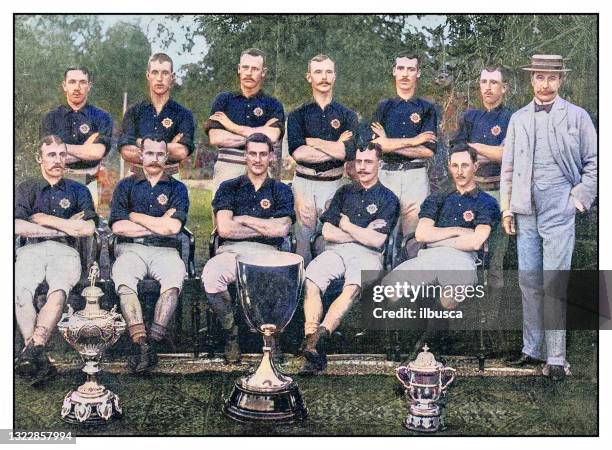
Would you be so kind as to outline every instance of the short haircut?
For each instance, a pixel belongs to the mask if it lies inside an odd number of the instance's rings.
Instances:
[[[69,71],[77,70],[80,71],[87,76],[89,82],[90,80],[91,82],[91,78],[89,70],[86,67],[82,66],[73,66],[66,68],[66,69],[64,73],[64,80],[66,80],[67,75]]]
[[[262,67],[266,67],[266,57],[265,53],[261,50],[256,48],[250,48],[243,51],[240,56],[242,59],[242,56],[247,55],[255,57],[261,57],[263,61]]]
[[[263,143],[267,144],[269,152],[269,153],[273,153],[274,150],[272,142],[268,136],[262,133],[254,133],[247,138],[245,142],[245,149],[248,150],[248,147],[249,143]]]
[[[47,135],[43,137],[42,137],[39,143],[38,150],[38,154],[42,156],[42,147],[44,146],[55,145],[65,145],[65,144],[61,137],[57,135]]]
[[[145,141],[159,142],[163,142],[167,152],[167,141],[162,138],[158,138],[154,136],[144,136],[141,140],[140,150],[144,150]]]
[[[170,56],[165,53],[155,53],[149,57],[147,64],[147,71],[150,71],[150,67],[152,62],[161,62],[159,63],[169,62],[171,66],[171,71],[173,71],[173,61]]]
[[[417,61],[417,69],[419,68],[420,64],[420,58],[416,53],[410,52],[400,52],[395,56],[394,61],[393,67],[396,67],[397,63],[397,59],[402,58],[412,59],[416,59]]]
[[[307,68],[307,71],[310,72],[311,64],[313,62],[321,62],[327,60],[331,60],[334,65],[334,71],[335,69],[335,62],[332,58],[325,54],[318,54],[309,60]]]
[[[377,143],[371,142],[370,142],[364,147],[359,147],[357,148],[357,152],[361,152],[365,151],[374,150],[377,157],[377,159],[381,159],[383,152],[381,145]]]
[[[481,70],[488,72],[492,72],[499,71],[501,75],[502,82],[504,82],[505,83],[507,79],[507,75],[506,71],[502,66],[498,65],[492,65],[490,66],[486,66]]]
[[[456,142],[451,145],[453,146],[449,149],[448,156],[448,162],[450,163],[452,155],[456,153],[468,152],[469,156],[473,163],[477,163],[477,154],[476,150],[471,147],[465,142],[459,141],[461,142]]]

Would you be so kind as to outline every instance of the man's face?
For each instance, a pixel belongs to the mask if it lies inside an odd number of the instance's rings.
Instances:
[[[42,173],[53,178],[60,178],[63,176],[65,167],[65,161],[67,154],[67,150],[65,144],[53,144],[47,145],[43,144],[41,147],[41,152],[38,161],[41,167]]]
[[[561,84],[561,74],[556,72],[534,72],[531,76],[531,82],[534,92],[535,97],[541,102],[549,102],[555,99]]]
[[[307,81],[311,84],[313,91],[316,91],[320,93],[327,93],[331,91],[335,83],[336,76],[335,69],[335,65],[333,61],[329,59],[320,62],[312,61],[310,64],[310,68],[306,76]]]
[[[395,80],[396,89],[405,90],[409,90],[416,87],[417,81],[421,74],[418,68],[418,59],[416,58],[411,59],[406,57],[396,58],[396,62],[392,72]]]
[[[246,159],[247,171],[252,174],[258,176],[267,172],[272,158],[273,157],[266,143],[250,142],[246,150]]]
[[[62,83],[62,87],[66,96],[68,102],[72,105],[78,107],[86,103],[88,94],[90,90],[91,86],[87,75],[80,70],[71,70],[67,72],[65,79]]]
[[[357,178],[362,185],[370,185],[376,182],[378,178],[379,160],[374,149],[370,150],[366,149],[362,151],[358,150],[356,153],[355,162],[355,169],[357,176]]]
[[[472,161],[468,152],[466,150],[461,152],[453,153],[449,162],[449,170],[452,176],[454,182],[457,188],[464,188],[472,183],[474,179],[475,173],[478,167],[478,165]]]
[[[174,80],[174,75],[172,71],[172,66],[170,62],[150,61],[146,76],[150,91],[160,96],[165,95],[172,87]]]
[[[263,66],[263,57],[246,54],[241,56],[238,68],[238,73],[240,85],[242,89],[251,90],[259,90],[261,87],[265,78],[266,70]]]
[[[480,92],[484,106],[488,108],[494,107],[501,102],[506,91],[506,85],[503,81],[501,72],[497,70],[490,72],[485,69],[481,71],[480,82]]]
[[[159,142],[146,139],[141,152],[141,157],[143,170],[152,176],[156,175],[163,171],[167,160],[167,147],[165,142]]]

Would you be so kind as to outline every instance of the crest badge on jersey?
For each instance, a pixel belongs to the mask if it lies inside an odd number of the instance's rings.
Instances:
[[[367,212],[372,215],[373,214],[375,214],[378,210],[378,209],[377,205],[372,203],[373,204],[368,205],[366,209]]]
[[[166,205],[168,201],[168,197],[164,194],[160,194],[157,198],[158,203],[163,206],[164,205]]]

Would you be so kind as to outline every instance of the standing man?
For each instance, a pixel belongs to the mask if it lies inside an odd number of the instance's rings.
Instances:
[[[19,375],[33,378],[35,382],[40,382],[54,374],[56,370],[46,357],[46,346],[61,317],[68,294],[81,277],[81,263],[79,254],[75,248],[75,237],[93,235],[97,221],[91,194],[85,186],[75,181],[63,178],[66,160],[69,154],[67,146],[58,135],[43,137],[37,157],[42,176],[26,180],[17,186],[15,194],[15,234],[27,238],[27,244],[16,251],[15,274],[15,313],[18,326],[25,343],[24,349],[16,360],[15,369]],[[34,295],[37,288],[44,280],[48,283],[47,301],[37,314],[34,304]]]
[[[400,226],[404,237],[414,233],[418,220],[419,207],[430,191],[426,167],[428,159],[433,157],[436,150],[437,117],[434,105],[416,96],[417,84],[420,77],[419,60],[416,55],[401,55],[396,57],[392,73],[395,80],[396,97],[383,100],[378,104],[371,128],[375,135],[373,142],[377,143],[382,147],[383,153],[380,180],[398,196],[400,203]]]
[[[71,67],[65,70],[62,88],[66,96],[66,103],[49,112],[43,119],[42,130],[42,136],[56,135],[60,137],[65,144],[67,150],[65,175],[72,179],[86,185],[91,193],[96,206],[98,202],[98,197],[96,176],[100,167],[101,161],[110,149],[113,126],[112,117],[106,112],[86,102],[92,85],[88,69],[81,67]]]
[[[112,268],[112,277],[120,302],[122,312],[128,326],[128,333],[135,347],[135,354],[128,359],[129,368],[135,372],[145,371],[155,366],[157,359],[155,347],[166,335],[167,326],[174,313],[186,273],[186,267],[177,250],[179,243],[176,236],[182,229],[187,219],[189,203],[187,189],[183,183],[165,173],[166,162],[169,158],[168,143],[145,136],[141,142],[142,147],[140,158],[143,172],[123,179],[118,184],[113,194],[109,224],[114,234],[118,236],[115,261]],[[160,296],[156,303],[153,320],[147,337],[141,306],[137,294],[137,285],[146,275],[160,282]]]
[[[303,347],[303,353],[307,360],[305,372],[321,372],[327,367],[326,348],[326,341],[350,309],[360,293],[363,284],[362,271],[374,271],[379,275],[383,269],[383,249],[388,236],[395,227],[399,212],[399,201],[391,191],[380,183],[378,176],[382,151],[379,145],[370,143],[367,147],[356,151],[355,165],[358,181],[341,187],[335,194],[328,209],[320,216],[323,223],[322,233],[326,243],[326,250],[311,261],[306,270],[304,310],[305,320],[305,335]],[[345,280],[342,292],[333,302],[324,318],[321,297],[334,279],[341,278]]]
[[[176,175],[179,171],[179,163],[190,155],[194,148],[194,122],[192,112],[170,98],[171,90],[175,80],[172,60],[166,53],[155,53],[149,58],[146,75],[149,89],[149,99],[136,104],[128,109],[123,119],[122,126],[122,132],[118,142],[118,148],[124,160],[132,164],[132,173],[142,173],[141,154],[142,142],[144,135],[157,140],[164,140],[167,144],[168,156],[164,172],[168,175]]]
[[[264,133],[274,145],[280,142],[283,136],[285,119],[283,106],[277,99],[264,93],[262,88],[267,72],[266,59],[265,54],[260,50],[253,47],[242,52],[237,70],[240,92],[222,92],[215,99],[211,108],[211,115],[204,125],[204,130],[208,135],[210,144],[218,147],[218,159],[214,166],[213,183],[213,197],[222,182],[244,175],[246,162],[245,153],[245,144],[248,137],[256,133]]]
[[[461,141],[466,143],[476,151],[478,156],[478,168],[475,178],[479,188],[493,197],[499,202],[499,184],[503,146],[509,121],[512,113],[503,103],[507,87],[502,67],[487,67],[481,71],[479,83],[483,109],[469,109],[460,117],[459,130],[454,138],[455,142]],[[491,256],[488,274],[489,299],[492,306],[498,304],[503,286],[503,262],[509,240],[500,227],[494,227],[491,231],[491,236],[489,240],[489,249]]]
[[[306,103],[289,114],[287,124],[289,153],[297,163],[293,184],[296,205],[297,223],[296,231],[297,253],[304,257],[305,264],[309,263],[313,255],[310,254],[310,238],[315,233],[319,219],[327,207],[330,200],[342,184],[343,168],[345,160],[353,160],[355,156],[355,142],[352,135],[357,133],[358,122],[357,114],[333,99],[333,87],[336,79],[335,64],[327,55],[318,55],[310,60],[306,77],[312,88],[313,101]]]
[[[510,235],[517,234],[519,277],[523,307],[523,347],[521,357],[509,363],[517,365],[546,361],[545,373],[554,381],[564,380],[568,366],[566,359],[565,302],[567,283],[567,273],[570,269],[575,240],[575,210],[584,211],[591,207],[597,193],[597,135],[591,119],[585,110],[562,99],[558,94],[566,70],[563,58],[558,55],[534,55],[530,66],[523,69],[531,72],[531,82],[534,92],[534,100],[511,116],[504,148],[501,175],[501,203],[504,230]]]
[[[284,237],[289,234],[290,228],[295,219],[293,196],[290,188],[281,182],[269,177],[268,168],[274,151],[272,142],[264,133],[255,133],[248,137],[245,142],[246,174],[222,183],[215,195],[212,205],[216,219],[217,229],[221,242],[216,254],[204,267],[201,279],[209,304],[219,319],[225,334],[225,348],[224,355],[227,362],[232,363],[238,362],[241,356],[238,340],[238,329],[235,323],[232,302],[227,286],[236,280],[236,259],[239,255],[247,253],[269,253],[272,259]]]

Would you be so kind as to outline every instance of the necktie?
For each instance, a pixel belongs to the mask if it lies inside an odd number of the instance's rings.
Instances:
[[[545,111],[546,113],[550,113],[551,109],[552,109],[553,103],[540,105],[536,103],[535,104],[535,112]]]

